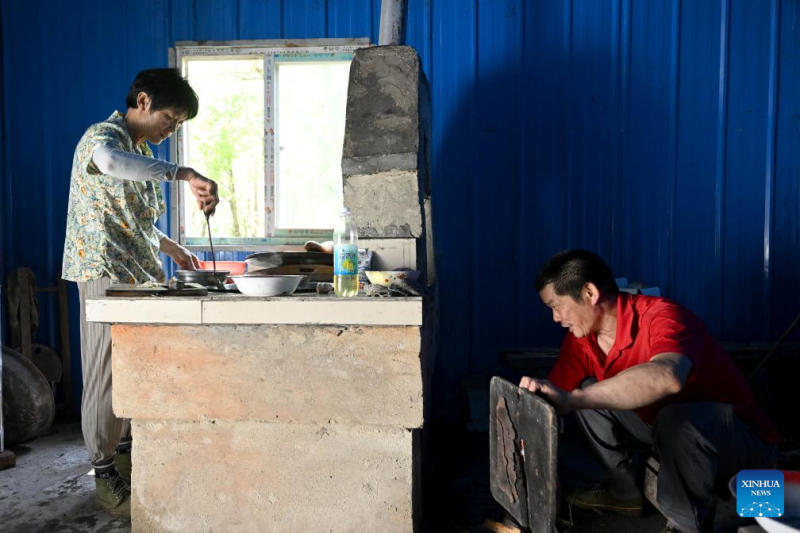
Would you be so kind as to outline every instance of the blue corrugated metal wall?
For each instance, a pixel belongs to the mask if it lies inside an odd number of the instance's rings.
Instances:
[[[549,254],[567,247],[588,247],[604,256],[618,274],[656,286],[693,309],[725,340],[774,339],[800,309],[797,299],[800,133],[798,5],[797,0],[409,0],[406,42],[418,50],[432,89],[435,226],[441,290],[442,327],[437,386],[446,399],[466,373],[500,371],[496,356],[498,349],[557,344],[560,335],[531,286],[538,266]],[[2,4],[4,144],[3,267],[33,266],[42,285],[53,285],[59,270],[72,150],[85,127],[121,107],[129,83],[139,69],[167,64],[166,49],[177,40],[205,40],[367,36],[377,41],[380,0],[240,0],[50,1],[4,0]],[[39,339],[57,346],[55,302],[42,296],[45,321]]]

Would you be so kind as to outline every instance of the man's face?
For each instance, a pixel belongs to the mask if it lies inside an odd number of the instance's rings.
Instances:
[[[175,132],[182,123],[187,119],[188,112],[171,108],[160,109],[150,113],[149,108],[149,99],[148,97],[146,112],[142,114],[144,136],[151,144],[158,145]]]
[[[562,296],[556,294],[552,284],[547,284],[540,293],[541,300],[552,310],[553,320],[569,330],[577,338],[585,337],[595,332],[595,325],[598,318],[597,312],[586,290],[581,290],[581,301],[577,302],[570,296],[566,295]]]

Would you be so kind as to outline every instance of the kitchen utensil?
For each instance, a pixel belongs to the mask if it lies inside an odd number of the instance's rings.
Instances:
[[[323,281],[332,282],[333,270],[333,266],[329,265],[282,265],[284,266],[263,269],[251,270],[243,275],[250,277],[255,277],[267,275],[303,275],[308,277],[312,281]]]
[[[195,283],[207,287],[212,287],[221,290],[225,290],[224,286],[224,282],[229,276],[231,272],[220,270],[215,271],[207,270],[178,270],[174,272],[175,277],[187,283]]]
[[[364,271],[367,277],[371,283],[386,287],[389,287],[393,282],[402,280],[411,283],[416,282],[420,275],[420,271],[408,270],[403,270],[401,271]]]
[[[287,251],[283,252],[262,252],[250,255],[245,260],[249,271],[280,267],[290,265],[333,265],[333,255],[329,253],[317,252],[295,251]]]
[[[154,296],[206,296],[208,293],[208,289],[200,284],[194,283],[185,283],[183,288],[170,289],[167,285],[149,286],[143,286],[132,284],[114,284],[106,289],[106,296],[113,297],[131,297]]]
[[[274,275],[301,275],[306,278],[298,285],[296,291],[314,291],[318,283],[326,283],[331,284],[333,280],[333,266],[329,265],[302,265],[296,264],[252,271],[248,271],[245,275],[249,277],[254,277]]]
[[[241,275],[245,274],[246,268],[246,263],[243,261],[216,261],[216,268],[223,270],[229,271],[231,275]],[[201,269],[206,270],[213,270],[214,269],[212,261],[200,261]]]
[[[243,294],[250,296],[267,296],[288,295],[293,293],[305,276],[299,275],[269,275],[267,276],[236,276],[232,277],[239,291]]]
[[[213,243],[210,225],[210,213],[205,214],[209,239],[210,248],[212,259],[213,270],[215,273],[217,269],[216,267],[216,263],[214,251],[213,247]]]

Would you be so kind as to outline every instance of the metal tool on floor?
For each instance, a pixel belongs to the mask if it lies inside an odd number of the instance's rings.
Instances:
[[[24,442],[43,434],[50,428],[55,414],[55,403],[49,382],[32,361],[17,351],[2,346],[3,370],[3,409],[5,413],[4,424],[4,444],[12,445]]]

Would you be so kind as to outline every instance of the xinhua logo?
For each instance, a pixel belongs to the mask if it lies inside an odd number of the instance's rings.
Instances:
[[[781,517],[784,513],[784,473],[779,470],[741,470],[737,476],[737,485],[736,502],[739,515],[743,517]]]

